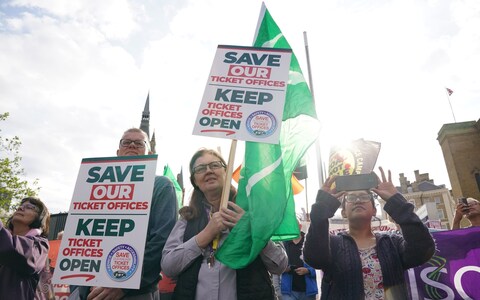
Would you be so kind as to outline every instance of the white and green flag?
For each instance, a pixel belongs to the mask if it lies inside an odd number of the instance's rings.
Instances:
[[[299,161],[318,137],[320,130],[311,93],[303,75],[296,57],[292,52],[279,144],[270,144],[254,142],[246,142],[244,162],[241,170],[238,188],[237,202],[245,211],[245,215],[236,225],[216,254],[217,259],[229,267],[236,269],[245,267],[255,259],[269,240],[288,240],[299,236],[299,232],[295,212],[295,207],[291,181],[292,174]],[[263,3],[253,45],[253,47],[263,47],[292,49]]]
[[[169,178],[172,182],[175,188],[176,196],[177,196],[178,208],[180,209],[182,206],[183,193],[182,188],[177,180],[177,179],[172,171],[168,165],[168,164],[164,166],[164,170],[163,175]]]

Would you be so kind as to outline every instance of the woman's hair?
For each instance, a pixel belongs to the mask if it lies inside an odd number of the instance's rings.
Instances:
[[[203,203],[206,199],[204,194],[195,183],[193,168],[195,163],[198,158],[204,155],[208,154],[212,155],[216,157],[226,166],[226,162],[218,152],[212,149],[201,148],[195,152],[190,161],[189,167],[190,173],[190,181],[194,189],[191,196],[190,201],[188,206],[184,206],[179,210],[179,214],[188,221],[194,219],[199,216],[199,210],[203,208]],[[230,190],[229,201],[235,201],[237,191],[233,185],[231,185]]]
[[[480,201],[474,198],[470,197],[468,197],[467,200],[468,203],[473,202],[480,202]]]
[[[22,199],[19,205],[23,205],[26,201],[34,205],[38,208],[37,216],[33,222],[28,226],[31,228],[37,228],[42,230],[41,236],[48,237],[49,232],[50,214],[47,208],[43,202],[37,197],[27,197]],[[13,226],[12,222],[13,215],[7,220],[7,225],[10,230],[13,230]]]

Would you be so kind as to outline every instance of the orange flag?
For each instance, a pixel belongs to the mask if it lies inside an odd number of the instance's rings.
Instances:
[[[292,173],[292,188],[294,195],[296,195],[300,193],[304,190],[304,188],[295,176]],[[238,183],[240,176],[241,165],[239,165],[232,174],[232,179],[237,183]]]
[[[49,248],[48,257],[50,260],[50,267],[55,268],[58,254],[61,241],[62,240],[50,240],[49,243]]]

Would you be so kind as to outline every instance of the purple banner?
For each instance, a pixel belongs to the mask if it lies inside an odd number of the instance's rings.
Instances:
[[[434,256],[426,263],[418,267],[409,270],[406,275],[410,293],[412,299],[426,300],[427,299],[443,299],[447,300],[462,299],[480,299],[480,226],[464,229],[433,232],[432,234],[436,242],[437,250]]]

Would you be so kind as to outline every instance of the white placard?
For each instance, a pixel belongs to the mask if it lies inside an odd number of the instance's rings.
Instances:
[[[287,49],[262,48],[219,45],[215,57],[195,123],[193,134],[206,136],[276,144],[278,143],[282,121],[285,98],[289,75],[289,70],[292,51]]]
[[[83,159],[80,168],[61,244],[53,279],[54,283],[89,286],[117,287],[138,289],[140,285],[144,252],[157,160],[157,155],[147,155],[145,156],[134,156],[91,158]]]

